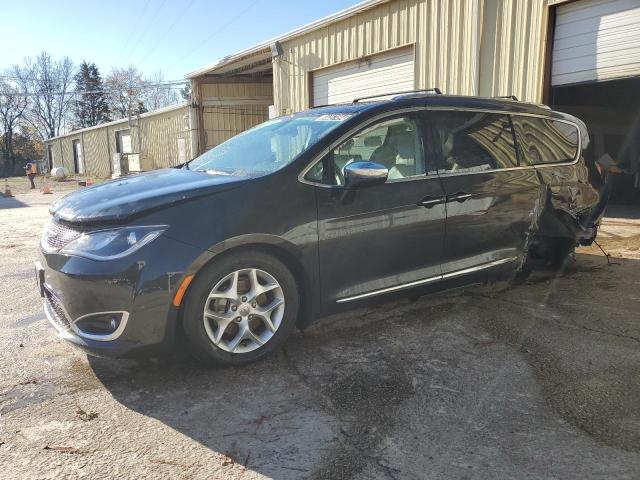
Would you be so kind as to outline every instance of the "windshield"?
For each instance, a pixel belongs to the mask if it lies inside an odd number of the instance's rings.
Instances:
[[[309,148],[333,129],[350,117],[349,113],[326,114],[318,113],[284,117],[265,122],[215,147],[187,164],[187,168],[212,174],[256,177],[274,172],[289,164],[298,155]]]

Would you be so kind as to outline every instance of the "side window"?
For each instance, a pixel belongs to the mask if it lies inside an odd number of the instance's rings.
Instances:
[[[522,160],[525,165],[534,165],[569,162],[574,160],[577,154],[579,130],[572,124],[551,119],[518,115],[512,116]]]
[[[517,167],[518,163],[515,146],[514,136],[509,119],[506,115],[480,112],[436,111],[428,113],[430,126],[434,140],[440,148],[441,153],[437,167],[439,173],[461,173]]]
[[[363,130],[341,144],[310,169],[305,178],[312,181],[335,185],[344,185],[344,168],[351,163],[361,161],[369,161],[383,164],[389,171],[389,181],[424,175],[426,171],[421,139],[417,121],[410,117],[397,117],[390,120],[385,120]],[[328,176],[327,169],[331,172]]]

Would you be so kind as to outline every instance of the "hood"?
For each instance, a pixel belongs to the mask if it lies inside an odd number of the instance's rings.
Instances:
[[[236,187],[247,180],[247,177],[220,175],[213,175],[182,169],[164,169],[137,175],[133,175],[110,181],[69,194],[53,204],[50,209],[51,214],[62,220],[72,222],[118,222],[146,211],[172,205],[176,203],[228,190]]]

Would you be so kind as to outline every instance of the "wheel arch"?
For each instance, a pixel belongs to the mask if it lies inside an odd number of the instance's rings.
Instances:
[[[300,248],[285,239],[275,235],[265,234],[250,234],[234,237],[218,243],[209,248],[197,259],[190,266],[185,272],[185,277],[193,274],[193,280],[197,279],[199,274],[210,265],[224,257],[249,250],[262,252],[278,259],[288,267],[298,283],[300,290],[301,309],[297,324],[298,328],[304,328],[310,324],[314,317],[314,303],[312,283],[312,279],[305,269]],[[190,288],[188,287],[178,310],[178,319],[177,326],[181,331],[184,306],[188,300]]]

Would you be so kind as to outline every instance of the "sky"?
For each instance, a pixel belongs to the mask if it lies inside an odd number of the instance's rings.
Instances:
[[[189,72],[215,62],[221,58],[355,4],[361,0],[114,0],[106,1],[76,0],[0,0],[0,72],[22,62],[25,57],[34,57],[44,49],[55,58],[69,56],[76,64],[84,60],[95,63],[104,76],[114,67],[133,65],[148,75],[161,71],[166,80],[180,80]]]

